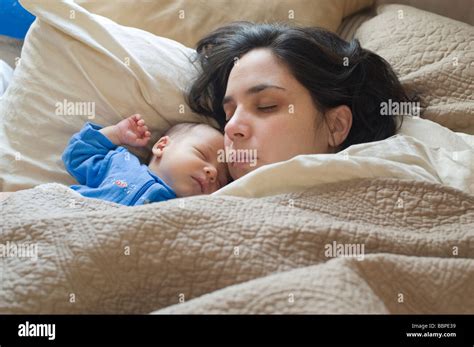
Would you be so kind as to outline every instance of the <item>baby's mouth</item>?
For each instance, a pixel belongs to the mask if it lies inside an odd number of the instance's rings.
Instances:
[[[204,193],[204,186],[203,182],[199,179],[192,176],[190,177],[199,185],[201,193],[205,194]]]

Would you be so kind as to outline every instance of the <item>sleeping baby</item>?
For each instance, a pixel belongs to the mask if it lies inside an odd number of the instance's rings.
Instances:
[[[212,193],[228,183],[229,179],[226,163],[218,161],[218,152],[224,150],[224,136],[217,130],[208,125],[195,123],[183,123],[174,126],[153,145],[151,159],[147,165],[141,164],[137,158],[121,145],[143,147],[149,142],[151,135],[141,115],[135,114],[112,126],[104,127],[91,123],[86,123],[80,131],[72,137],[62,156],[66,169],[81,184],[70,187],[87,197],[102,199],[130,206],[167,200],[173,198]]]

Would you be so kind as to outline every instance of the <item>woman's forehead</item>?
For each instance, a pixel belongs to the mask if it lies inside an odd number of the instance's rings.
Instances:
[[[288,68],[283,64],[273,55],[269,49],[254,49],[244,55],[240,59],[236,60],[229,76],[226,93],[226,96],[231,96],[236,93],[240,93],[258,85],[272,85],[287,89],[285,86],[290,86],[294,82],[294,78]]]
[[[234,61],[234,66],[231,71],[229,78],[241,78],[245,77],[249,78],[254,77],[270,79],[274,77],[275,74],[281,75],[285,75],[290,73],[286,66],[279,61],[269,49],[254,49],[242,56],[241,58]]]

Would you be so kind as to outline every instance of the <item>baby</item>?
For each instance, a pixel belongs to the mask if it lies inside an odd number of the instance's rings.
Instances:
[[[149,142],[151,135],[141,115],[135,114],[112,126],[104,127],[91,123],[86,123],[79,133],[72,137],[62,156],[66,169],[81,184],[70,187],[87,197],[103,199],[130,206],[162,201],[174,198],[213,193],[229,182],[229,176],[226,163],[218,161],[218,152],[224,150],[224,136],[217,130],[205,124],[187,123],[175,125],[153,145],[151,159],[148,166],[141,164],[138,159],[125,148],[119,146],[126,145],[137,147],[143,147]]]

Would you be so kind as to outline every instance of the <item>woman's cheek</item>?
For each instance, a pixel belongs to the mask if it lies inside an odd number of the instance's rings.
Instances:
[[[231,147],[232,143],[231,139],[226,135],[228,134],[225,134],[224,137],[224,147],[227,148]]]
[[[266,164],[268,164],[280,161],[283,156],[285,158],[288,145],[288,135],[285,122],[274,118],[274,119],[266,118],[267,122],[265,124],[261,124],[259,128],[259,135],[257,138],[257,149],[258,147],[257,157],[261,158]]]

